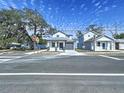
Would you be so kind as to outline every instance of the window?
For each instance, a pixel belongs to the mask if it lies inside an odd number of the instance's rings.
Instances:
[[[52,47],[55,47],[55,42],[52,42]]]
[[[59,35],[56,36],[59,37]]]
[[[90,35],[87,36],[90,37]]]
[[[97,42],[97,46],[100,46],[100,42]]]

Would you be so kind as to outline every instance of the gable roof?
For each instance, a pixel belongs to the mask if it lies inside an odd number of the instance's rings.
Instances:
[[[114,40],[114,39],[109,37],[105,35],[99,35],[96,37],[94,37],[85,41],[86,42],[90,41],[94,41],[96,39],[97,40],[103,37],[105,37],[111,39],[113,42]]]
[[[85,31],[87,32],[83,32],[83,36],[84,35],[90,32],[95,34],[98,35],[99,35],[99,33],[92,31]]]
[[[52,35],[54,35],[59,32],[63,34],[68,37],[72,36],[74,35],[63,33],[65,32],[59,31],[54,34]]]
[[[67,34],[61,31],[57,31],[57,32],[52,35],[54,35],[59,32],[67,36],[69,36]]]

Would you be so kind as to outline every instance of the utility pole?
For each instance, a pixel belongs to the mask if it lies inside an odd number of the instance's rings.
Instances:
[[[96,35],[94,35],[94,48],[93,46],[95,52],[96,48]]]

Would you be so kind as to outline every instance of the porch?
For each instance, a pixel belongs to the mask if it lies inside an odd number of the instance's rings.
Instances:
[[[93,50],[95,51],[107,51],[114,50],[114,46],[115,46],[113,42],[109,41],[97,41],[96,40],[95,45],[92,44],[93,47],[94,45]]]
[[[61,51],[70,50],[74,50],[74,42],[60,41],[48,41],[47,46],[49,47],[49,51]]]

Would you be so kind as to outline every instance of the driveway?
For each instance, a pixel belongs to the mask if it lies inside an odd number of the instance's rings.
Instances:
[[[72,50],[67,50],[63,53],[57,54],[61,56],[61,55],[72,56],[78,56],[85,55],[87,54],[76,52],[78,51]]]

